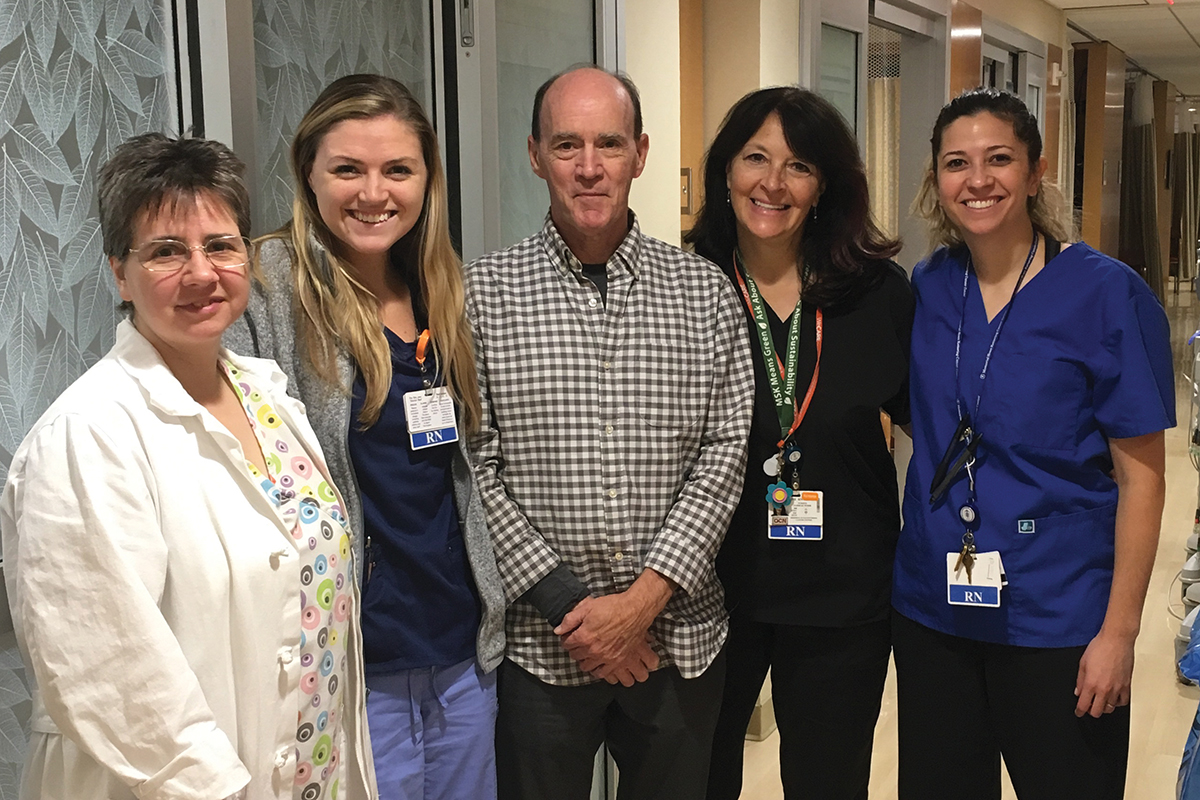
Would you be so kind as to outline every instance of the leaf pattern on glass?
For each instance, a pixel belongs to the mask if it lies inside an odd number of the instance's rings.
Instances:
[[[20,192],[15,167],[7,157],[7,146],[5,143],[0,151],[0,263],[7,262],[11,254],[17,236],[20,213]]]
[[[104,4],[107,28],[109,32],[126,29],[134,6],[133,0],[107,0]],[[98,4],[95,0],[90,0],[90,2]]]
[[[112,324],[114,316],[111,295],[105,283],[110,277],[103,274],[97,269],[88,273],[82,280],[79,301],[76,312],[75,336],[84,348],[91,344],[103,326]]]
[[[20,36],[25,26],[25,21],[18,12],[18,0],[0,0],[0,48],[4,47]]]
[[[22,419],[21,409],[24,405],[18,402],[13,392],[12,387],[8,380],[0,376],[0,447],[9,452],[15,452],[26,433],[26,427]]]
[[[163,64],[167,55],[161,47],[156,47],[141,31],[128,29],[121,32],[117,38],[109,40],[112,47],[124,57],[133,75],[144,77],[157,77],[163,73]]]
[[[70,45],[70,52],[75,54],[94,64],[96,60],[94,37],[98,26],[98,20],[89,12],[88,7],[95,5],[94,0],[61,0],[63,7],[60,23]]]
[[[98,220],[94,217],[86,220],[80,230],[67,246],[63,262],[67,283],[71,285],[77,284],[90,274],[107,268],[103,257],[102,234]]]
[[[19,771],[15,765],[11,765],[0,763],[0,800],[18,800],[19,796]],[[0,479],[5,479],[7,471],[5,468],[3,475],[0,475]]]
[[[28,234],[23,234],[18,237],[12,258],[11,268],[18,282],[24,311],[41,330],[45,328],[49,305],[48,292],[47,268],[44,262],[44,252],[36,239]],[[41,232],[33,231],[35,236]]]
[[[6,161],[5,169],[12,169],[15,173],[22,212],[36,225],[42,229],[57,235],[57,216],[51,197],[44,180],[40,178],[28,163],[19,158],[13,160],[11,152],[6,148],[4,154]]]
[[[57,142],[73,120],[77,105],[79,89],[80,58],[73,49],[58,55],[51,77],[52,107],[53,112],[52,127],[48,133],[51,140]]]
[[[7,130],[12,120],[15,120],[21,108],[23,88],[18,80],[21,57],[7,62],[0,67],[0,133]]]
[[[89,153],[83,162],[72,171],[72,182],[64,187],[60,202],[58,214],[58,231],[60,240],[72,240],[82,229],[88,218],[94,198],[95,191],[93,175],[90,169],[91,154]],[[0,183],[0,203],[3,202],[3,187]]]
[[[27,57],[21,60],[20,72],[25,94],[24,98],[38,125],[47,131],[54,126],[54,103],[52,97],[51,77],[46,67],[38,58]]]
[[[45,133],[35,125],[30,123],[20,123],[12,129],[11,141],[15,142],[19,153],[39,177],[63,185],[73,184],[74,180],[66,159],[59,147],[51,141]]]
[[[45,346],[39,351],[35,365],[35,377],[26,402],[27,414],[24,421],[31,425],[67,387],[71,379],[68,367],[68,339],[65,331],[60,331],[52,343]]]
[[[258,123],[256,139],[258,186],[263,187],[254,199],[253,217],[257,233],[275,229],[290,218],[293,190],[287,153],[294,130],[316,95],[332,80],[353,72],[373,72],[393,76],[405,83],[425,105],[429,102],[427,73],[430,69],[426,26],[422,0],[253,0],[255,34]]]
[[[84,66],[81,70],[75,118],[76,138],[79,153],[92,153],[103,125],[104,89],[94,68]]]
[[[44,1],[40,2],[33,2],[28,25],[33,39],[34,48],[43,67],[49,62],[57,33],[59,12],[59,3]]]
[[[129,110],[140,113],[142,107],[135,76],[124,54],[113,41],[103,42],[98,41],[97,64],[104,84],[108,91],[109,96],[119,101]],[[114,147],[116,142],[109,145]]]
[[[74,298],[70,285],[66,281],[65,269],[60,254],[47,246],[45,250],[45,258],[48,269],[48,300],[50,317],[63,329],[68,330],[72,328],[75,316]]]
[[[176,131],[171,95],[174,33],[160,0],[0,0],[0,482],[7,475],[8,463],[32,423],[68,384],[112,347],[116,320],[116,295],[103,252],[96,211],[95,172],[119,143],[137,130]],[[22,728],[31,708],[20,658],[11,635],[0,635],[0,800],[16,799],[20,766],[27,743]]]
[[[0,707],[0,761],[19,762],[23,761],[24,751],[28,742],[22,726],[11,709]]]
[[[4,354],[6,359],[8,377],[12,384],[15,398],[22,407],[26,398],[24,392],[32,384],[38,349],[38,330],[28,315],[19,313],[14,320],[13,325],[4,344]]]
[[[0,669],[0,707],[10,708],[19,703],[31,700],[31,695],[21,676],[14,669]]]

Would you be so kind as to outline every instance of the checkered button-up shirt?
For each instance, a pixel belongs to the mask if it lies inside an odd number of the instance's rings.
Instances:
[[[731,284],[714,264],[642,234],[636,222],[607,264],[607,306],[548,217],[541,232],[503,251],[483,257],[467,267],[467,305],[474,326],[485,422],[473,442],[481,495],[509,602],[507,657],[542,680],[557,685],[581,685],[595,679],[575,664],[538,610],[519,597],[562,562],[597,596],[625,591],[647,567],[674,581],[678,588],[650,629],[663,665],[674,663],[685,677],[699,676],[717,655],[728,632],[722,592],[713,563],[742,487],[753,392],[752,364],[741,310]]]

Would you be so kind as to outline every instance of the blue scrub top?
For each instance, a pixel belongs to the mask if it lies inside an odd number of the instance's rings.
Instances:
[[[481,610],[460,529],[453,491],[451,467],[457,443],[414,451],[409,444],[403,394],[424,387],[414,345],[385,330],[392,357],[392,385],[377,422],[364,430],[357,424],[365,396],[364,380],[358,375],[353,388],[348,446],[362,500],[364,521],[374,567],[363,588],[361,617],[366,674],[387,674],[403,670],[452,665],[473,657]]]
[[[1099,630],[1105,614],[1112,579],[1117,491],[1107,439],[1146,435],[1175,426],[1173,371],[1167,319],[1162,307],[1142,278],[1123,264],[1081,243],[1065,248],[1019,290],[992,357],[978,414],[973,413],[985,355],[1004,310],[988,322],[975,275],[969,275],[958,389],[982,439],[975,473],[980,525],[975,541],[979,552],[999,550],[1008,580],[999,608],[949,606],[947,601],[946,553],[960,551],[964,527],[957,514],[969,491],[964,474],[933,507],[929,502],[930,479],[958,424],[954,381],[956,335],[962,313],[966,248],[940,249],[916,268],[912,280],[916,303],[910,378],[914,453],[909,466],[903,508],[904,524],[896,554],[892,606],[903,615],[931,628],[970,639],[1034,647],[1066,647],[1087,644]],[[1019,533],[1018,521],[1032,521],[1033,533]]]

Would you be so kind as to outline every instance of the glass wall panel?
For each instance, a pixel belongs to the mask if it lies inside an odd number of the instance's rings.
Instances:
[[[59,394],[113,345],[119,297],[102,250],[95,194],[95,174],[117,145],[134,134],[157,130],[173,135],[177,129],[173,30],[169,11],[156,0],[71,0],[6,0],[0,3],[0,483],[5,479],[12,455],[30,427]],[[0,591],[0,800],[16,799],[31,707],[29,688],[15,643],[6,597]]]
[[[819,92],[838,109],[849,124],[852,131],[857,132],[858,43],[859,34],[826,24],[822,24]]]
[[[256,138],[257,182],[253,224],[257,234],[273,230],[291,218],[293,189],[288,153],[296,126],[320,91],[336,78],[353,73],[372,72],[387,75],[404,83],[430,112],[433,95],[432,77],[430,4],[425,0],[254,0],[255,72],[258,117]]]
[[[530,134],[533,100],[537,88],[556,72],[579,62],[594,62],[595,40],[595,12],[593,0],[496,0],[497,83],[499,116],[500,199],[502,247],[517,242],[540,229],[548,207],[546,185],[532,173],[527,154],[527,139]]]
[[[872,212],[877,224],[891,237],[899,234],[899,173],[901,66],[902,34],[871,23],[868,32],[868,60],[865,156]]]
[[[119,297],[102,251],[95,195],[95,174],[117,145],[134,134],[153,130],[174,133],[177,127],[173,64],[174,48],[169,12],[152,0],[59,3],[39,0],[0,2],[0,480],[4,479],[11,456],[33,422],[65,387],[108,350],[113,343]]]

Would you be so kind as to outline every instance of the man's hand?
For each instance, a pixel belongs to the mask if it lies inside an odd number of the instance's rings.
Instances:
[[[568,653],[586,670],[606,679],[613,678],[623,683],[625,678],[634,678],[657,666],[658,659],[647,643],[648,629],[667,602],[674,588],[670,581],[652,570],[645,570],[627,591],[611,595],[585,598],[569,612],[555,631]]]
[[[613,684],[620,683],[627,687],[633,686],[635,682],[644,682],[658,666],[659,658],[652,648],[653,639],[648,633],[645,642],[639,647],[635,649],[629,660],[623,663],[614,665],[596,664],[589,662],[581,663],[581,667],[595,676]]]
[[[1088,714],[1095,718],[1114,711],[1116,707],[1128,705],[1130,698],[1130,687],[1134,661],[1134,638],[1106,633],[1103,629],[1089,644],[1080,662],[1075,693],[1078,698],[1075,714],[1078,718]]]

